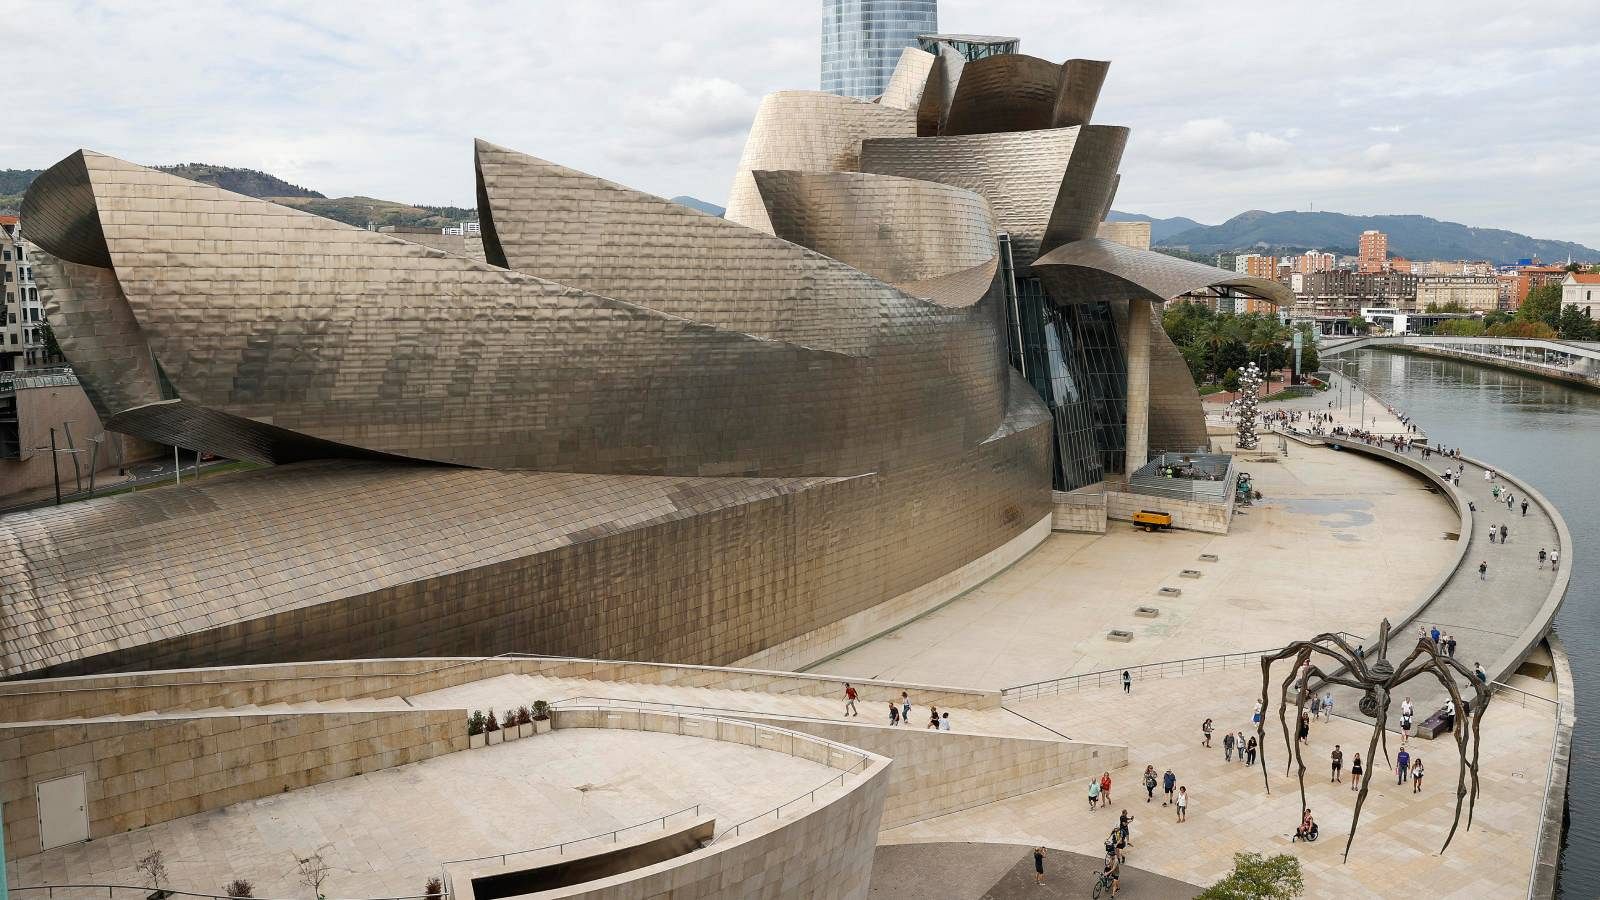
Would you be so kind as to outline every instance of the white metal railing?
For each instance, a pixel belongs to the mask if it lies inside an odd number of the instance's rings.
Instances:
[[[63,892],[64,897],[70,900],[80,900],[85,897],[98,898],[102,895],[110,900],[114,900],[118,891],[131,892],[130,900],[145,900],[157,891],[148,885],[98,884],[63,884],[61,885],[13,886],[8,889],[12,894],[35,893],[44,893],[47,899],[55,897],[57,891]],[[165,897],[177,897],[202,898],[206,900],[239,900],[231,896],[161,888],[159,892]],[[443,894],[425,894],[399,897],[359,898],[354,900],[438,900]],[[254,900],[303,900],[303,898],[254,898]]]
[[[495,859],[503,866],[510,857],[556,849],[559,855],[564,854],[565,847],[609,837],[613,843],[619,842],[621,833],[657,823],[665,830],[668,819],[687,813],[698,815],[701,805],[695,804],[688,807],[605,832],[600,832],[582,837],[544,846],[481,856],[444,861],[439,865],[444,866]]]
[[[1059,694],[1064,691],[1119,685],[1124,671],[1135,679],[1178,677],[1222,669],[1251,662],[1259,662],[1260,656],[1279,652],[1281,646],[1262,649],[1148,663],[1059,677],[1002,689],[1002,702],[1032,699],[1042,696]],[[1365,640],[1359,636],[1343,631],[1335,633],[1346,638],[1353,638],[1359,644]]]

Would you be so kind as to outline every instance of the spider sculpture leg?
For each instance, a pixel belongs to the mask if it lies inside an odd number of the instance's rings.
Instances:
[[[1472,752],[1469,759],[1466,746],[1466,736],[1458,720],[1453,736],[1457,745],[1459,763],[1457,797],[1452,825],[1440,852],[1448,848],[1459,826],[1463,802],[1470,796],[1468,823],[1469,831],[1479,789],[1478,755],[1479,747],[1477,732],[1488,698],[1475,677],[1458,662],[1440,657],[1430,648],[1418,648],[1428,659],[1416,667],[1402,670],[1392,682],[1398,685],[1424,675],[1434,676],[1448,692],[1457,710],[1461,710],[1462,700],[1455,680],[1451,675],[1452,666],[1474,685],[1476,705],[1472,726],[1474,737]],[[1470,793],[1467,785],[1469,772],[1471,783]]]
[[[1386,727],[1386,719],[1390,696],[1382,686],[1375,687],[1378,697],[1379,706],[1372,736],[1370,740],[1368,758],[1369,764],[1363,774],[1361,787],[1354,808],[1351,827],[1344,853],[1344,861],[1348,862],[1348,854],[1351,848],[1363,805],[1367,796],[1374,768],[1371,762],[1376,753],[1380,735]]]
[[[1314,641],[1293,642],[1282,650],[1261,657],[1262,673],[1261,703],[1262,709],[1262,719],[1257,725],[1258,752],[1262,755],[1264,788],[1270,796],[1270,778],[1266,770],[1264,730],[1265,715],[1269,708],[1270,672],[1273,663],[1309,652],[1321,653],[1334,661],[1339,668],[1348,670],[1358,677],[1370,678],[1363,662],[1352,654],[1348,657],[1331,648],[1322,646]],[[1344,676],[1324,675],[1324,681],[1350,687],[1356,690],[1364,691],[1368,689],[1368,683]],[[1329,640],[1344,645],[1342,640],[1335,635],[1321,635],[1316,640]],[[1280,721],[1284,718],[1280,708]],[[1283,689],[1286,695],[1287,687],[1286,683]]]

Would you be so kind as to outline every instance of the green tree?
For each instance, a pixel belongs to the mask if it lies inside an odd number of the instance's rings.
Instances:
[[[1486,330],[1483,322],[1473,319],[1465,320],[1452,320],[1441,323],[1435,329],[1436,334],[1448,336],[1482,336]]]
[[[1197,900],[1293,900],[1304,893],[1304,882],[1298,857],[1288,854],[1280,854],[1267,858],[1255,853],[1234,853],[1234,870],[1197,896]]]
[[[1591,341],[1596,339],[1596,326],[1586,307],[1581,308],[1575,305],[1569,305],[1562,310],[1559,317],[1558,334],[1562,339],[1580,341]]]
[[[49,361],[58,361],[62,359],[61,349],[49,321],[41,321],[37,327],[44,345],[45,359]]]
[[[1230,392],[1237,392],[1240,384],[1240,379],[1237,370],[1229,368],[1221,380],[1224,390]]]
[[[1360,334],[1366,334],[1370,332],[1372,325],[1359,315],[1352,315],[1347,321],[1349,326],[1353,333]]]
[[[1532,323],[1542,323],[1553,330],[1558,328],[1561,309],[1561,286],[1557,284],[1547,284],[1530,290],[1517,312],[1517,321]]]

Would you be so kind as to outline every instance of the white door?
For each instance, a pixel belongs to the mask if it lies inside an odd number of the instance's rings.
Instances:
[[[85,841],[89,836],[86,808],[85,774],[79,773],[38,783],[36,787],[37,804],[40,827],[41,851],[59,846]]]

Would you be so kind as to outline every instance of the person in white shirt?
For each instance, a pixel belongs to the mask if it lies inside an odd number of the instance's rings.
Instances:
[[[951,730],[950,720],[948,711],[941,714],[939,730],[947,732]]]

